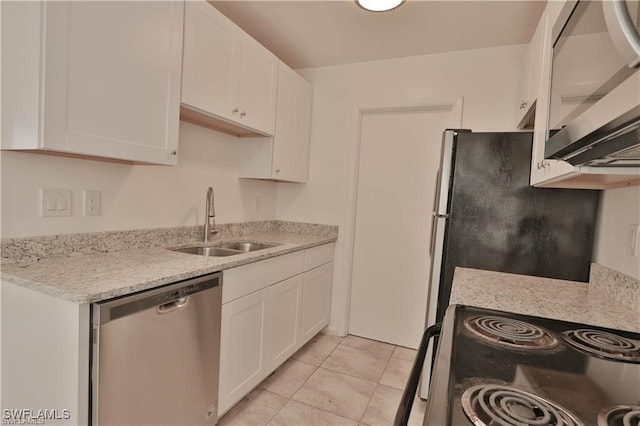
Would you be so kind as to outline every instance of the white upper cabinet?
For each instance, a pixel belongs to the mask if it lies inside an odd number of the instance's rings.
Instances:
[[[246,157],[245,166],[241,172],[241,177],[303,183],[307,181],[308,175],[311,123],[312,99],[313,90],[311,84],[280,60],[278,75],[276,125],[273,139],[256,138],[245,143],[252,145]]]
[[[277,121],[274,139],[272,177],[279,180],[298,182],[306,182],[308,177],[312,102],[312,85],[285,64],[281,62],[278,85]]]
[[[538,94],[540,90],[540,77],[542,72],[543,44],[546,27],[546,19],[543,17],[540,21],[526,52],[521,68],[518,95],[517,114],[516,126],[521,129],[533,127],[534,115]]]
[[[190,1],[186,2],[182,90],[182,119],[239,136],[252,135],[273,135],[275,123],[276,97],[278,62],[276,57],[207,2],[203,1]]]
[[[183,61],[182,92],[181,101],[185,106],[232,120],[232,111],[235,107],[234,98],[234,56],[236,48],[238,30],[235,25],[206,2],[187,2],[185,9],[184,53]]]
[[[177,164],[184,3],[180,1],[150,2],[2,2],[2,88],[11,88],[2,92],[2,149],[44,150],[61,153],[157,164]]]

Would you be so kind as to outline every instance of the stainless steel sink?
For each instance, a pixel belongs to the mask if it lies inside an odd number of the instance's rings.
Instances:
[[[175,251],[190,254],[218,257],[230,256],[260,250],[277,246],[279,244],[274,244],[240,241],[235,242],[217,244],[213,246],[195,246],[176,249],[172,249]]]
[[[273,247],[277,246],[274,244],[270,244],[251,242],[233,242],[231,243],[220,244],[216,246],[225,249],[237,250],[243,252],[249,252]]]
[[[236,255],[242,253],[242,252],[235,250],[230,250],[218,247],[185,247],[187,248],[176,249],[172,250],[174,251],[191,254],[220,257]]]

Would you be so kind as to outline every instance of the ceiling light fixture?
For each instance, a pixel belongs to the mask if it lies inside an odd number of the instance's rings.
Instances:
[[[404,0],[355,0],[356,4],[362,8],[368,11],[377,12],[382,12],[389,11],[395,9],[401,5],[406,1]]]

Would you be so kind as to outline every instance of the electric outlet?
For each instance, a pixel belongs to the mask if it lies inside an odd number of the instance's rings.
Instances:
[[[97,216],[101,215],[101,192],[96,190],[83,190],[84,208],[84,216]]]
[[[60,189],[40,188],[40,216],[47,217],[52,217],[71,216],[71,189]]]

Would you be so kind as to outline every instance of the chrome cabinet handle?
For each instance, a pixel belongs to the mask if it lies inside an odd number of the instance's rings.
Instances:
[[[280,173],[280,169],[276,169],[275,172],[276,176],[277,175]]]
[[[240,114],[240,117],[243,118],[246,116],[246,111],[242,111]]]
[[[177,151],[175,150],[170,150],[169,153],[169,155],[173,156],[177,156]]]
[[[235,107],[232,111],[232,115],[233,113],[234,115],[239,112],[239,107]]]
[[[522,101],[519,107],[519,109],[525,109],[527,107],[528,103],[526,101]]]

